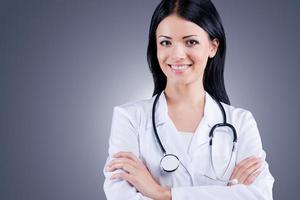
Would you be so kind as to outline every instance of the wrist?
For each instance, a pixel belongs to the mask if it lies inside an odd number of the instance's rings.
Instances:
[[[164,200],[171,200],[172,199],[171,190],[167,188],[166,189],[164,196]]]
[[[168,188],[160,186],[157,193],[157,198],[154,200],[169,200],[173,199],[171,197],[171,190]]]

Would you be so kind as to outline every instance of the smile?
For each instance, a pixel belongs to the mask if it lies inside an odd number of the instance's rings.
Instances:
[[[170,66],[174,72],[183,72],[191,66],[192,66],[192,64],[188,64],[176,65],[172,65],[168,64],[169,68]]]

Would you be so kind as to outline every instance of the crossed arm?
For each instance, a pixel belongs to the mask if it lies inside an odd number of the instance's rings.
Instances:
[[[122,172],[116,173],[110,177],[111,180],[118,179],[124,180],[131,184],[135,189],[143,195],[149,198],[156,200],[171,200],[171,190],[165,187],[160,186],[151,175],[146,166],[131,152],[119,152],[113,155],[113,160],[107,164],[106,171],[111,172],[122,168]],[[238,164],[233,171],[230,180],[234,179],[238,180],[240,184],[249,185],[253,183],[253,182],[260,172],[260,168],[262,164],[262,160],[258,157],[252,156],[245,159]],[[232,186],[229,183],[228,186]]]
[[[231,175],[230,179],[236,179],[241,183],[237,185],[217,186],[212,185],[206,186],[196,186],[186,187],[166,188],[162,186],[154,179],[145,165],[138,159],[139,153],[139,146],[137,137],[138,133],[134,121],[126,111],[118,107],[114,112],[113,123],[111,132],[109,153],[110,155],[107,161],[104,169],[104,173],[106,177],[104,184],[104,190],[108,199],[133,199],[138,200],[153,199],[157,200],[164,199],[205,199],[209,200],[224,199],[228,198],[232,200],[239,199],[272,200],[272,188],[274,179],[269,172],[268,165],[264,160],[257,157],[248,157],[251,155],[260,155],[264,152],[261,143],[259,134],[253,117],[249,112],[245,118],[249,122],[247,127],[244,127],[240,132],[249,132],[245,135],[241,136],[239,146],[238,163],[235,167]]]

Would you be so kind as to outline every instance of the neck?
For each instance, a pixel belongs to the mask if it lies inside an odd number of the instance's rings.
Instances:
[[[169,105],[183,105],[196,106],[203,105],[205,98],[205,91],[203,85],[204,84],[180,84],[176,85],[167,83],[166,87],[165,92],[166,99]]]

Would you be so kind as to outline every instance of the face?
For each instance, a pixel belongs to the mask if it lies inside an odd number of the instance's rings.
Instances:
[[[158,26],[156,33],[157,57],[161,68],[164,74],[166,75],[168,83],[177,84],[187,84],[196,82],[197,83],[202,84],[202,80],[204,71],[208,58],[212,58],[216,54],[218,46],[218,39],[210,40],[209,35],[201,27],[194,23],[186,20],[174,14],[162,20]]]

